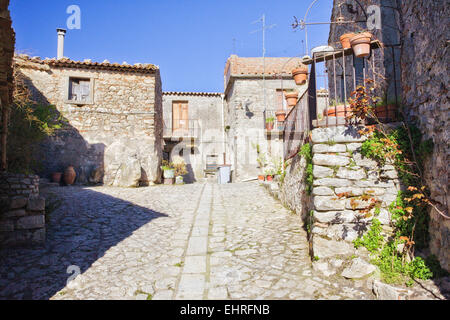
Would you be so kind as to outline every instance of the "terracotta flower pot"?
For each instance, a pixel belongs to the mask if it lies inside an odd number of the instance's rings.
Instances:
[[[284,122],[286,114],[286,112],[284,111],[277,111],[275,114],[278,122]]]
[[[389,105],[377,106],[374,113],[379,120],[395,120],[396,118],[396,109],[397,111],[396,105],[391,104]]]
[[[267,175],[266,178],[267,181],[273,181],[273,176],[271,175]]]
[[[76,177],[76,173],[73,166],[69,166],[65,169],[63,179],[65,184],[68,185],[72,185],[74,182]]]
[[[258,180],[262,181],[266,180],[265,179],[264,175],[258,175]]]
[[[334,107],[328,107],[328,108],[324,110],[324,116],[335,117],[347,117],[352,115],[351,107],[348,105],[346,106],[342,105],[338,105]]]
[[[301,85],[305,83],[307,79],[308,72],[308,68],[306,67],[300,67],[292,70],[292,75],[297,85]]]
[[[297,104],[298,98],[298,92],[295,92],[291,93],[285,93],[285,97],[289,107],[293,107]]]
[[[369,56],[370,52],[370,46],[372,35],[372,34],[368,32],[363,32],[365,33],[356,34],[351,38],[350,39],[350,44],[353,49],[354,53],[356,57],[364,57]]]
[[[270,131],[272,130],[274,126],[274,122],[266,122],[266,128],[269,132]]]
[[[62,173],[60,172],[55,172],[51,174],[51,181],[55,183],[60,183],[61,181]]]
[[[351,38],[356,34],[352,33],[347,33],[340,36],[340,41],[343,48],[343,49],[347,49],[351,48],[350,42],[350,38]]]

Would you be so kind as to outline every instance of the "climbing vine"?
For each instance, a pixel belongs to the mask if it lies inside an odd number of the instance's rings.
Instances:
[[[305,143],[301,148],[298,154],[306,160],[305,181],[304,179],[306,186],[306,191],[309,196],[312,193],[314,177],[313,179],[313,174],[312,153],[312,149],[310,144],[309,143]]]

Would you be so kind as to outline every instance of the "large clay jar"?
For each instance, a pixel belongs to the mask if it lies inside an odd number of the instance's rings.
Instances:
[[[355,56],[359,58],[369,56],[370,52],[370,46],[372,35],[372,34],[368,32],[364,32],[364,33],[355,34],[351,39],[350,37],[350,44],[353,49]]]
[[[287,101],[289,107],[293,107],[297,104],[298,98],[298,92],[293,92],[291,93],[285,93],[285,97]]]
[[[352,33],[347,33],[340,36],[340,41],[343,48],[343,49],[347,49],[351,48],[350,42],[350,38],[351,38],[356,34]]]
[[[68,166],[65,170],[63,178],[66,185],[72,185],[74,182],[76,177],[76,173],[73,166]]]
[[[306,66],[303,66],[292,70],[292,75],[297,85],[301,85],[305,83],[307,79],[308,69]]]

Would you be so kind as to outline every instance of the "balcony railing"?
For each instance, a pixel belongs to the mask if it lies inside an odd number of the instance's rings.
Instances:
[[[287,112],[286,118],[284,122],[284,156],[285,160],[289,159],[296,155],[303,144],[310,128],[309,118],[308,97],[308,91],[305,91],[298,101],[296,105],[292,109]]]
[[[187,120],[180,120],[178,126],[174,128],[172,120],[164,121],[164,130],[163,132],[164,138],[195,138],[199,137],[201,133],[201,129],[200,125],[199,120],[195,119],[191,119]]]

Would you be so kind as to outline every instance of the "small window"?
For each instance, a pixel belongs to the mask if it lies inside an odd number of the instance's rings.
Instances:
[[[72,78],[72,76],[69,80],[68,101],[76,103],[92,103],[92,92],[91,79],[81,78]]]

